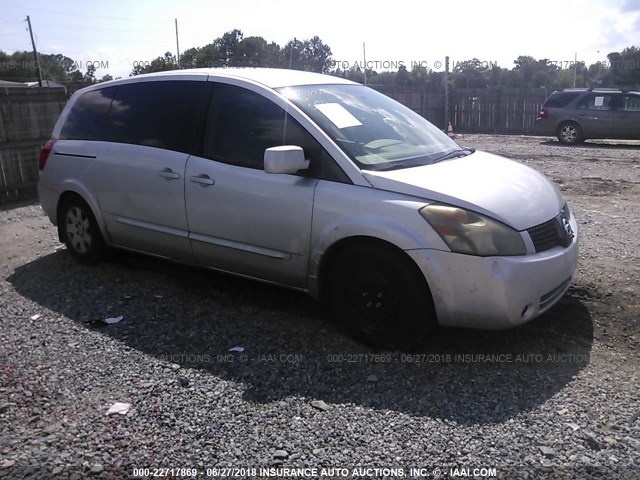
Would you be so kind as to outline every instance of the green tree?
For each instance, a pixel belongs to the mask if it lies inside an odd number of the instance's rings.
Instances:
[[[38,77],[36,65],[32,52],[24,51],[17,51],[10,54],[0,50],[0,61],[3,66],[2,73],[2,79],[11,81],[24,82],[36,81]],[[63,83],[71,81],[73,73],[76,79],[79,73],[82,78],[82,75],[78,70],[78,64],[72,59],[60,54],[52,54],[42,53],[38,56],[43,79],[48,80],[52,80]]]
[[[640,48],[634,46],[623,49],[622,52],[613,52],[607,55],[608,62],[607,69],[602,75],[602,82],[609,86],[632,89],[640,88]]]
[[[84,79],[85,83],[90,84],[96,83],[96,79],[95,74],[96,74],[96,70],[95,65],[91,64],[87,66],[87,70]]]
[[[280,47],[274,43],[268,44],[264,38],[255,36],[243,38],[237,46],[237,51],[228,64],[232,66],[268,67],[277,65],[279,61]]]
[[[220,55],[220,59],[224,65],[228,65],[231,63],[231,59],[239,53],[238,47],[244,36],[240,30],[235,29],[227,33],[213,41],[213,46],[216,48]]]
[[[472,58],[474,59],[455,63],[452,73],[452,77],[455,87],[462,88],[471,88],[486,87],[488,84],[488,66],[476,58]]]
[[[304,48],[304,42],[294,38],[287,43],[281,52],[281,66],[287,68],[303,70],[304,68],[304,58],[303,54]]]
[[[305,40],[302,54],[305,62],[305,70],[321,73],[327,73],[332,65],[331,59],[332,53],[330,47],[322,42],[322,41],[317,35],[308,40]]]
[[[409,73],[405,65],[401,65],[398,69],[395,79],[395,85],[398,86],[408,86],[410,83],[410,78]]]

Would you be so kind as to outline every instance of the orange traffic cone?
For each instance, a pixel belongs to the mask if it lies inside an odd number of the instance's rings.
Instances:
[[[447,131],[447,135],[451,138],[455,138],[455,135],[453,130],[452,123],[450,120],[448,123]]]

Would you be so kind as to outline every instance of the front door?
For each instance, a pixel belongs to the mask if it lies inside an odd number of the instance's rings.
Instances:
[[[198,263],[219,269],[306,289],[306,280],[314,195],[317,179],[305,174],[268,174],[263,171],[265,148],[286,144],[290,136],[286,129],[302,128],[278,105],[256,92],[236,86],[216,83],[214,86],[202,157],[189,157],[185,174],[185,194],[189,234],[194,254]]]
[[[605,93],[592,93],[584,97],[577,105],[577,111],[578,119],[583,129],[583,135],[587,138],[610,138],[615,135],[614,124],[615,112],[613,109],[613,95]]]
[[[640,95],[634,94],[619,95],[620,100],[616,110],[615,127],[618,138],[631,139],[640,139]]]

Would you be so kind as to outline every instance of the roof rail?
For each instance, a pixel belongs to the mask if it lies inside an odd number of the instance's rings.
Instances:
[[[598,87],[591,87],[587,90],[589,91],[604,92],[623,92],[623,90],[619,88]]]

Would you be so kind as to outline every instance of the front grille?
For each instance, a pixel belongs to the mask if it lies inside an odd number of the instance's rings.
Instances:
[[[557,217],[538,225],[527,229],[535,248],[535,252],[541,252],[563,244],[563,240],[559,228],[558,218]]]

